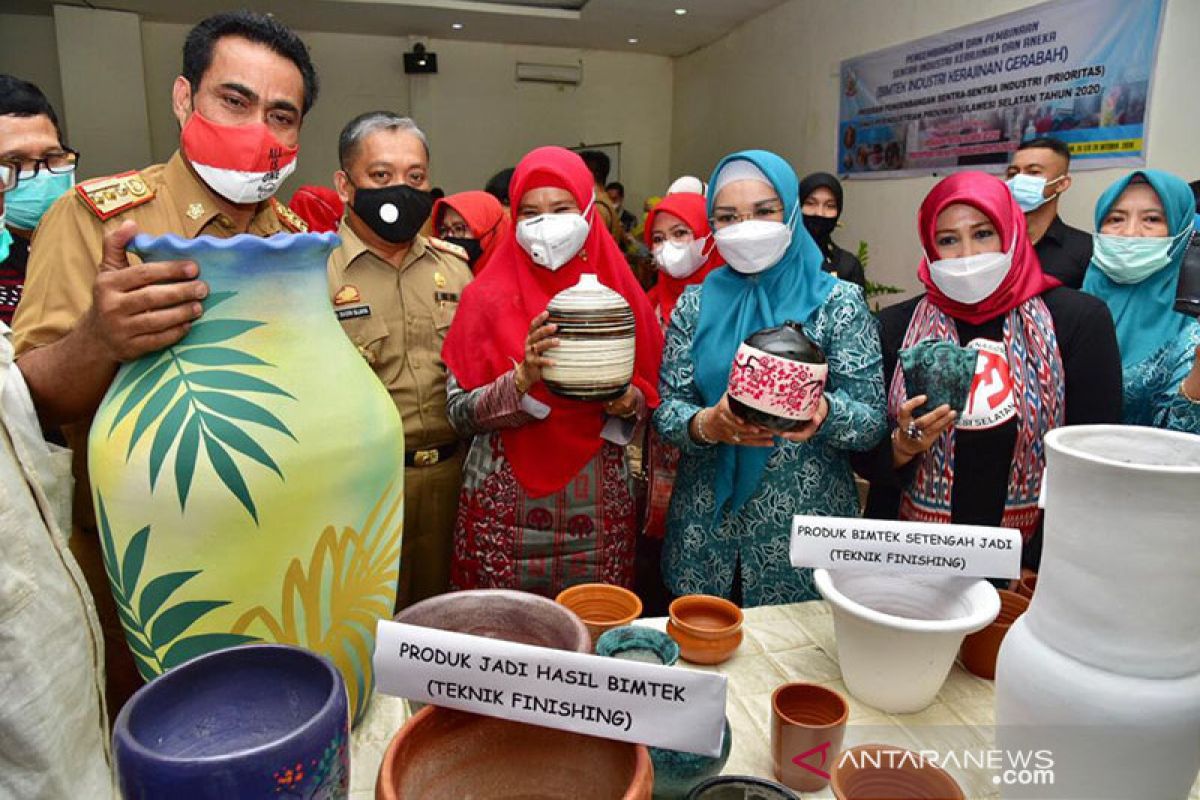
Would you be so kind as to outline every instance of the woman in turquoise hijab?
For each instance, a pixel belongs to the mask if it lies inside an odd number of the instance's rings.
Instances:
[[[817,598],[810,571],[789,566],[788,543],[793,515],[858,516],[859,504],[848,452],[868,450],[886,433],[885,406],[878,330],[858,287],[823,273],[821,252],[800,222],[797,176],[782,158],[766,151],[743,151],[722,159],[710,179],[708,210],[716,244],[726,265],[710,274],[702,284],[687,288],[677,303],[668,328],[660,380],[661,405],[653,419],[660,434],[682,452],[668,517],[662,567],[667,586],[674,594],[703,593],[723,596],[747,606],[796,602]],[[736,417],[725,394],[737,347],[754,332],[790,321],[803,323],[806,334],[824,350],[829,368],[825,394],[812,420],[799,430],[781,436]]]
[[[1084,278],[1083,290],[1105,300],[1114,318],[1122,358],[1124,422],[1200,434],[1200,322],[1173,310],[1174,300],[1182,262],[1195,226],[1195,201],[1186,181],[1159,170],[1141,170],[1119,180],[1101,196],[1096,206],[1094,255]]]

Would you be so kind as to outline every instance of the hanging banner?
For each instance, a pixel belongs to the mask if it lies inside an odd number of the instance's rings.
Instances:
[[[1070,145],[1073,169],[1144,165],[1150,93],[1166,0],[1053,0],[1047,3],[841,62],[838,171],[848,178],[887,178],[946,173],[966,169],[1001,170],[1022,140],[1051,135]]]

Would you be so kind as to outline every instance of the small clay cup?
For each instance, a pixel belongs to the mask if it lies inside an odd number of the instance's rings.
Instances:
[[[1009,629],[1019,616],[1024,613],[1030,602],[1029,598],[1008,590],[997,590],[1001,603],[1000,612],[994,621],[983,629],[966,637],[961,645],[960,658],[964,667],[977,676],[994,681],[998,653],[1002,642]]]
[[[628,625],[641,615],[643,608],[640,598],[630,590],[615,585],[600,583],[587,583],[569,587],[558,594],[556,602],[574,612],[582,621],[591,635],[593,645],[602,634],[611,629]]]
[[[1030,600],[1033,598],[1036,589],[1037,577],[1037,573],[1030,572],[1022,575],[1015,588],[1016,593]]]
[[[955,780],[942,769],[922,759],[919,754],[889,745],[867,744],[847,750],[836,760],[830,783],[836,800],[964,800],[964,795]]]
[[[670,666],[676,663],[680,655],[680,649],[677,643],[666,634],[653,628],[631,625],[608,630],[597,639],[595,650],[596,655]]]
[[[687,800],[799,800],[798,796],[786,787],[772,781],[751,776],[731,775],[723,775],[706,780],[695,787],[687,796]]]
[[[732,657],[741,643],[743,636],[742,628],[743,616],[741,609],[730,601],[710,595],[685,595],[670,603],[667,633],[679,644],[682,658],[693,663],[711,665],[720,664]]]
[[[812,683],[794,682],[781,685],[772,693],[771,746],[775,778],[789,788],[804,792],[817,792],[828,784],[828,776],[841,751],[849,710],[848,702],[838,692]],[[794,762],[799,755],[812,770]]]

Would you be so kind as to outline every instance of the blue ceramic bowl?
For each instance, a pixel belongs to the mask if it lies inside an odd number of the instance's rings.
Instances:
[[[349,720],[347,694],[341,675],[327,658],[304,649],[285,645],[264,644],[239,646],[204,654],[169,671],[139,689],[119,713],[112,740],[121,792],[126,800],[233,800],[274,797],[313,798],[347,798],[349,777]]]
[[[710,779],[695,787],[686,800],[800,800],[796,794],[786,787],[773,781],[749,776],[722,776]]]
[[[671,666],[678,661],[680,654],[679,646],[671,637],[664,632],[642,626],[623,626],[604,632],[597,640],[595,650],[597,655]]]
[[[654,769],[654,799],[659,800],[684,800],[692,788],[703,781],[719,774],[729,757],[732,739],[732,729],[726,717],[721,752],[718,757],[709,757],[681,751],[669,750],[652,747],[648,748]]]

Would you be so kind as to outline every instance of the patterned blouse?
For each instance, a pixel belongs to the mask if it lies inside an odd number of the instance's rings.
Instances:
[[[507,460],[499,430],[518,427],[551,412],[549,407],[517,391],[512,370],[487,385],[466,392],[450,372],[447,382],[447,411],[451,424],[461,436],[474,436],[465,463],[453,544],[451,584],[454,589],[503,588],[531,591],[552,598],[563,589],[579,583],[602,582],[633,588],[636,527],[636,504],[624,447],[649,415],[644,398],[638,391],[636,421],[610,417],[601,435],[605,440],[598,452],[561,491],[536,499],[524,492]]]
[[[1180,387],[1196,358],[1196,349],[1200,344],[1200,321],[1189,327],[1184,336],[1167,344],[1133,367],[1124,371],[1123,386],[1124,423],[1200,434],[1200,403],[1192,402],[1181,394]]]
[[[825,392],[830,412],[814,438],[797,444],[777,439],[757,492],[735,513],[715,514],[714,486],[718,448],[726,445],[705,445],[692,440],[688,423],[704,404],[694,380],[692,342],[699,314],[701,285],[687,288],[676,305],[667,334],[660,380],[661,403],[652,420],[663,438],[683,451],[667,521],[662,570],[668,588],[676,594],[701,593],[729,596],[733,582],[735,565],[740,564],[744,606],[792,603],[818,598],[810,570],[793,568],[789,561],[789,539],[793,514],[858,517],[859,501],[847,452],[870,450],[886,432],[880,344],[876,325],[858,287],[840,281],[804,330],[825,352],[830,369]]]

